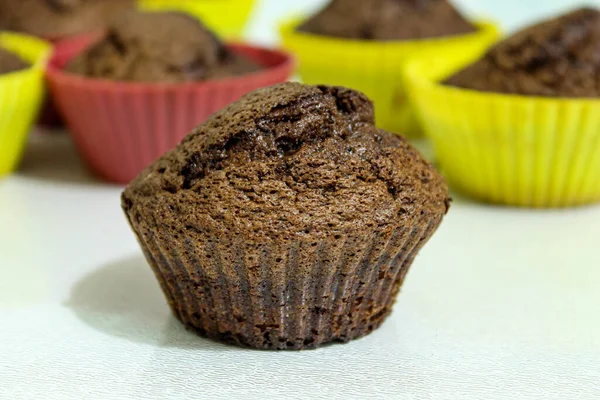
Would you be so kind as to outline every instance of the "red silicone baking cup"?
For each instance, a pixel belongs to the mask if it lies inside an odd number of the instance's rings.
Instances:
[[[293,58],[287,53],[247,45],[233,44],[227,46],[234,52],[247,56],[264,67],[261,71],[243,76],[202,82],[175,84],[120,82],[82,77],[64,71],[64,66],[94,42],[95,36],[86,35],[62,41],[56,47],[48,68],[48,79],[53,99],[60,110],[82,156],[88,164],[100,177],[115,183],[128,183],[157,158],[175,146],[195,127],[206,120],[210,115],[249,92],[259,88],[287,81],[293,72]]]
[[[37,125],[48,128],[60,128],[64,126],[62,118],[51,96],[47,95],[46,97],[38,118]],[[49,42],[54,46],[57,46],[61,41],[68,40],[74,35],[66,36],[54,35],[52,36],[46,36],[42,38]],[[92,33],[88,33],[87,35],[92,35]],[[96,34],[100,36],[100,33]]]

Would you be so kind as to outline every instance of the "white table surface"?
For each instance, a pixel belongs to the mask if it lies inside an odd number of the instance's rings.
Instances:
[[[34,133],[20,172],[0,182],[0,399],[270,399],[600,399],[600,206],[564,211],[532,211],[498,208],[457,200],[441,228],[417,259],[390,318],[379,330],[362,340],[306,352],[269,352],[241,349],[205,340],[186,332],[170,314],[162,295],[118,206],[121,188],[96,181],[82,165],[67,135]],[[259,32],[266,15],[258,14],[251,30],[257,39],[269,38]]]

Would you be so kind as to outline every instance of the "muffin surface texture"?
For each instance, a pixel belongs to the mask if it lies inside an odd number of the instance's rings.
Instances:
[[[469,22],[446,0],[333,0],[320,12],[302,24],[298,30],[326,36],[354,39],[371,40],[407,40],[438,37],[471,33],[477,29]]]
[[[581,98],[600,97],[600,11],[593,9],[581,9],[525,29],[494,46],[482,59],[461,71],[446,81],[449,85],[482,91],[533,96]]]
[[[206,336],[258,348],[299,349],[334,341],[345,341],[365,335],[380,325],[391,310],[394,299],[417,252],[435,231],[448,209],[449,197],[444,179],[404,140],[375,127],[372,103],[361,93],[338,87],[316,87],[289,83],[255,91],[218,113],[188,136],[180,145],[149,167],[124,191],[122,203],[131,224],[166,293],[175,314],[187,326]]]
[[[196,81],[243,74],[256,71],[261,68],[252,61],[229,51],[216,36],[195,19],[187,15],[173,12],[128,12],[120,15],[110,24],[107,35],[90,49],[75,59],[69,66],[68,71],[90,77],[114,80],[146,82],[175,82]]]
[[[109,20],[115,15],[126,10],[135,8],[136,0],[1,0],[0,5],[0,29],[18,31],[48,38],[61,37],[99,30],[104,28]]]

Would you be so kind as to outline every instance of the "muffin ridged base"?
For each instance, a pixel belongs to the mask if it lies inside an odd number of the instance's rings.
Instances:
[[[424,219],[413,226],[400,226],[358,234],[337,235],[319,242],[253,243],[242,238],[230,239],[213,232],[203,231],[188,227],[174,235],[167,227],[150,229],[133,220],[132,224],[174,314],[187,328],[203,336],[222,341],[259,349],[309,349],[330,342],[346,342],[366,335],[381,325],[390,313],[397,294],[416,255],[441,222],[441,218],[428,221]]]

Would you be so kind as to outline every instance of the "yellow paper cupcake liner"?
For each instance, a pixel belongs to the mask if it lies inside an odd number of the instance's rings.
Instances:
[[[0,176],[6,175],[14,169],[20,160],[28,134],[39,111],[44,91],[44,70],[51,51],[51,46],[44,41],[24,35],[11,33],[0,33],[0,47],[4,48],[19,55],[33,65],[24,70],[6,74],[0,76]]]
[[[421,130],[411,105],[408,100],[403,78],[403,67],[408,60],[434,57],[441,48],[455,53],[470,52],[486,49],[498,39],[499,31],[493,23],[481,23],[477,33],[442,38],[407,41],[379,42],[331,38],[297,31],[298,21],[284,23],[280,30],[284,46],[299,58],[299,74],[304,82],[310,84],[324,84],[345,86],[364,92],[376,103],[377,124],[384,129],[411,137],[419,136]]]
[[[410,92],[424,125],[427,135],[433,141],[439,162],[449,182],[459,191],[481,201],[506,205],[529,207],[563,207],[589,204],[600,200],[600,100],[570,99],[557,99],[487,93],[450,87],[437,83],[477,59],[482,53],[472,53],[438,58],[435,63],[416,61],[406,67],[407,79],[410,83]]]
[[[185,12],[199,19],[222,38],[231,39],[240,38],[247,21],[255,4],[255,0],[140,0],[139,3],[141,9],[153,11],[171,10]]]

